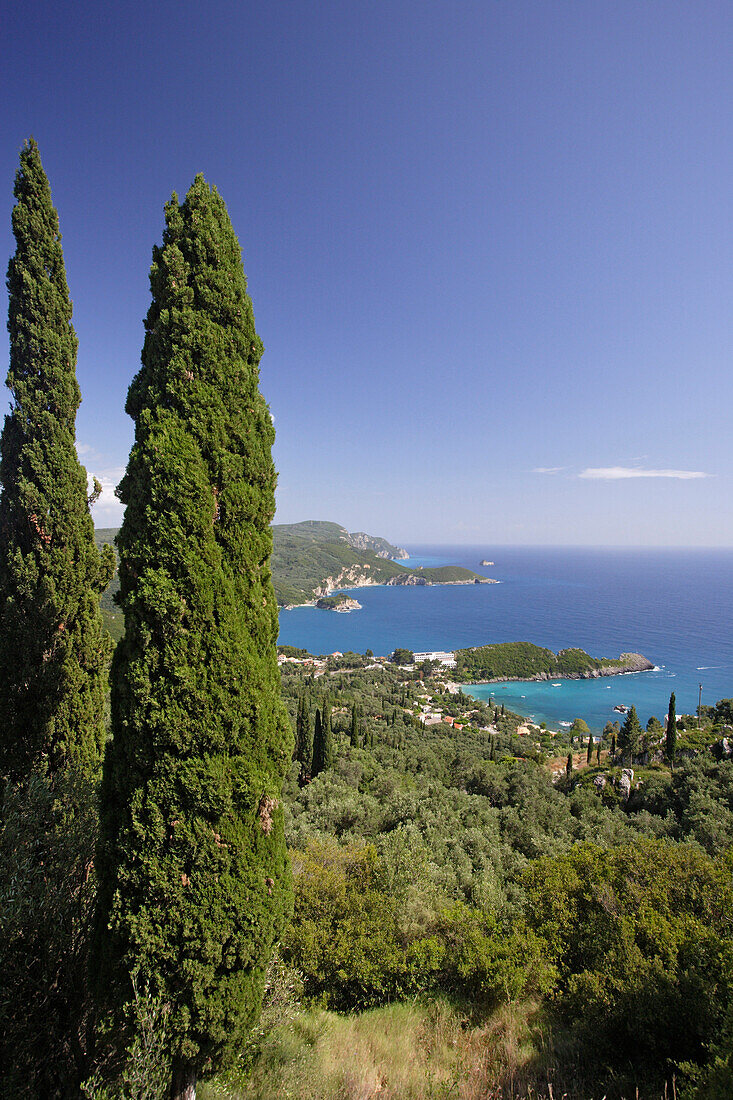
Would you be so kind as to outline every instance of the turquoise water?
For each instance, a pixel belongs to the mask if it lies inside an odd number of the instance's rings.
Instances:
[[[490,697],[508,708],[537,722],[545,721],[552,730],[564,723],[570,725],[575,717],[583,717],[594,732],[599,732],[608,720],[623,722],[625,716],[613,710],[615,704],[635,705],[644,725],[652,713],[662,720],[666,711],[670,693],[679,689],[676,673],[661,668],[658,672],[636,673],[594,681],[517,682],[506,685],[494,683],[464,687],[466,693],[483,700]],[[690,711],[687,706],[680,706],[679,713]]]
[[[578,645],[595,656],[615,656],[626,651],[642,652],[660,671],[589,681],[562,681],[558,689],[546,683],[492,685],[475,689],[483,697],[491,691],[510,708],[553,726],[582,716],[596,732],[616,717],[613,704],[635,705],[643,722],[652,714],[662,719],[672,690],[676,692],[678,713],[693,713],[698,703],[698,683],[703,682],[702,703],[733,695],[733,550],[620,550],[479,547],[410,547],[410,565],[461,564],[500,581],[499,585],[365,588],[354,591],[364,609],[345,615],[305,608],[280,613],[280,642],[306,647],[316,653],[351,650],[386,655],[399,645],[414,649],[451,649],[490,642],[525,640],[556,649]],[[478,564],[485,557],[496,564],[482,569]]]

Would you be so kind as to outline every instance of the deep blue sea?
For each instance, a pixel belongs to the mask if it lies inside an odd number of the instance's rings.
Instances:
[[[701,682],[703,704],[733,696],[733,550],[664,550],[465,547],[409,547],[409,565],[459,564],[501,581],[496,585],[362,588],[354,592],[363,608],[348,615],[306,608],[280,612],[280,642],[304,647],[315,654],[349,650],[386,655],[398,646],[415,650],[452,649],[491,642],[529,641],[555,650],[577,645],[596,657],[614,657],[623,652],[641,652],[660,670],[589,681],[561,681],[558,688],[544,682],[483,685],[469,690],[482,698],[491,693],[513,710],[549,724],[551,728],[582,716],[595,732],[618,717],[613,704],[635,705],[643,724],[652,713],[662,719],[672,690],[676,693],[677,713],[695,713]],[[490,567],[478,566],[484,557],[496,563]]]

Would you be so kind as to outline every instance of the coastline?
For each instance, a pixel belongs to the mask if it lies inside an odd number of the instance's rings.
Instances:
[[[353,579],[345,584],[336,583],[331,587],[318,589],[316,594],[312,599],[296,604],[278,604],[278,611],[290,611],[303,607],[312,607],[322,610],[318,605],[318,601],[323,598],[335,594],[337,590],[347,592],[367,587],[434,587],[471,586],[489,584],[500,584],[500,581],[492,578],[454,580],[450,581],[436,581],[426,580],[416,572],[404,575],[384,581],[376,582],[367,577],[363,578],[359,584]]]
[[[649,716],[666,714],[671,691],[675,691],[678,711],[695,714],[701,681],[703,705],[733,694],[733,636],[728,628],[733,611],[733,550],[685,550],[513,547],[497,549],[480,546],[407,546],[412,558],[404,565],[456,563],[475,570],[480,559],[495,560],[502,584],[474,591],[436,587],[401,591],[381,586],[365,598],[353,593],[364,606],[360,614],[340,616],[282,614],[280,641],[318,652],[345,651],[386,653],[395,647],[444,650],[481,645],[489,635],[499,641],[521,638],[535,639],[551,649],[578,645],[591,654],[616,656],[631,648],[648,656],[661,669],[652,675],[562,682],[562,689],[533,681],[526,690],[515,683],[490,684],[476,692],[493,690],[520,714],[535,711],[552,726],[566,717],[583,716],[595,731],[619,716],[611,712],[611,703],[635,704],[643,725]],[[466,680],[483,681],[492,669],[476,670]],[[520,670],[500,667],[496,671],[511,673]],[[674,629],[683,620],[685,630]]]

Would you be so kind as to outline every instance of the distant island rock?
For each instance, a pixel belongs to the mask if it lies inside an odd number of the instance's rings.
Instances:
[[[480,567],[487,567],[494,566],[495,562],[484,559],[480,562]]]
[[[362,605],[356,600],[348,596],[344,593],[340,593],[333,595],[320,597],[315,603],[316,608],[343,613],[361,609]]]

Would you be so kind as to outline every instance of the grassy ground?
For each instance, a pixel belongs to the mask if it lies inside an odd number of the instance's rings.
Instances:
[[[540,1068],[545,1061],[540,1030],[530,1024],[534,1016],[533,1006],[505,1007],[480,1026],[473,1026],[444,1000],[427,1003],[396,1004],[350,1017],[314,1009],[297,1009],[286,1022],[265,1033],[246,1071],[235,1072],[227,1081],[222,1079],[199,1087],[200,1100],[390,1100],[531,1100],[554,1096]],[[554,1098],[560,1100],[564,1090],[555,1087]]]

